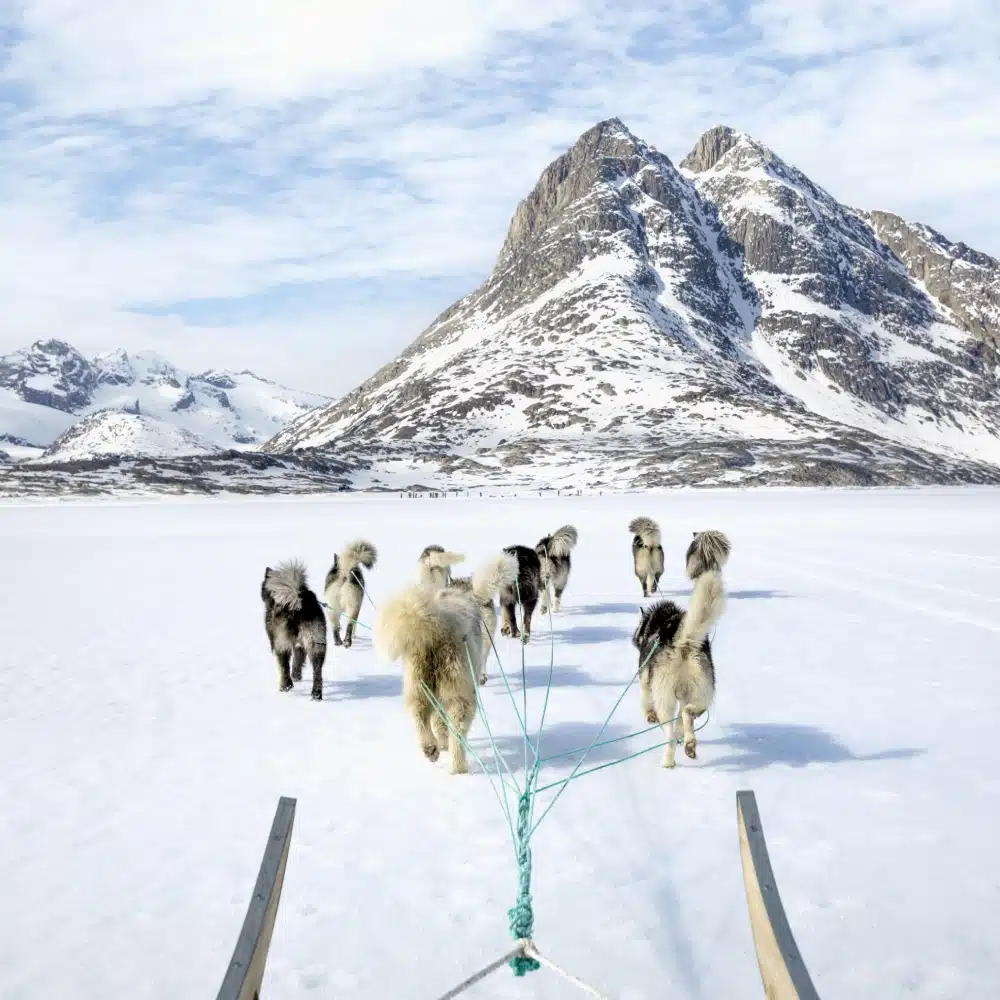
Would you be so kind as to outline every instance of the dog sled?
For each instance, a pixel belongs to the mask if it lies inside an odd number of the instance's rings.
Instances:
[[[750,924],[765,997],[769,1000],[819,1000],[788,922],[775,881],[754,792],[740,790],[736,797],[739,846]],[[280,798],[245,919],[216,1000],[261,1000],[261,988],[290,851],[296,799]],[[512,950],[438,998],[451,1000],[518,957],[538,962],[579,987],[583,993],[606,1000],[611,999],[566,972],[543,956],[531,940],[523,940]]]

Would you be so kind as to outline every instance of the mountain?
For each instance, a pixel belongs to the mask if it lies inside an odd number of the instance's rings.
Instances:
[[[598,124],[544,170],[532,193],[517,207],[495,266],[482,286],[444,312],[402,354],[344,398],[292,421],[261,448],[270,454],[318,450],[371,467],[359,480],[369,485],[516,483],[523,485],[634,487],[679,484],[982,482],[1000,482],[1000,424],[995,343],[997,264],[989,258],[949,243],[924,227],[892,228],[887,216],[850,210],[758,142],[728,128],[710,129],[678,167],[614,119]]]
[[[78,460],[105,455],[120,447],[122,454],[156,456],[215,453],[223,449],[246,450],[264,441],[292,419],[330,400],[319,395],[291,390],[247,372],[210,371],[199,374],[187,374],[148,350],[130,355],[121,350],[88,360],[70,345],[59,340],[38,341],[30,347],[0,358],[0,445],[16,459]]]

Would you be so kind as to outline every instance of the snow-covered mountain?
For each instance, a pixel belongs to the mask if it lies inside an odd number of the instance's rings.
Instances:
[[[203,455],[226,449],[245,450],[254,447],[282,428],[288,421],[330,400],[315,394],[291,390],[247,372],[210,371],[199,374],[187,374],[152,352],[114,352],[89,360],[61,340],[38,341],[30,347],[0,358],[0,446],[13,457],[58,461],[79,460],[111,454],[158,457],[182,454]]]
[[[1000,403],[995,346],[983,333],[996,332],[997,263],[918,227],[892,229],[887,216],[852,211],[752,139],[725,127],[707,132],[679,168],[613,118],[592,128],[543,172],[534,190],[517,208],[496,265],[484,285],[440,315],[402,354],[346,397],[291,422],[261,449],[273,453],[318,449],[369,464],[372,485],[500,481],[555,485],[646,486],[676,483],[1000,481]],[[930,282],[923,276],[936,268],[952,277]]]

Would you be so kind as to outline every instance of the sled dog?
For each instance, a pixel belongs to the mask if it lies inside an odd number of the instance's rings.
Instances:
[[[678,716],[682,727],[685,755],[696,760],[696,743],[693,721],[710,707],[715,694],[715,674],[708,632],[723,612],[725,600],[721,574],[707,570],[696,581],[688,608],[683,612],[673,601],[663,600],[640,610],[640,619],[632,640],[639,653],[641,705],[648,723],[661,725],[667,740],[662,765],[670,769],[675,763]]]
[[[359,617],[365,591],[365,580],[361,567],[371,570],[377,562],[377,550],[373,544],[364,540],[356,540],[348,545],[344,551],[336,556],[325,580],[324,597],[327,606],[335,645],[351,648],[355,625]],[[347,618],[344,639],[340,636],[340,621],[342,613]]]
[[[495,639],[498,619],[493,596],[507,587],[513,586],[518,570],[517,559],[512,555],[505,552],[490,560],[470,577],[451,578],[450,588],[472,594],[477,601],[487,633],[484,637],[485,649],[480,684],[484,684],[488,678],[485,667],[492,644]]]
[[[465,560],[464,554],[445,551],[440,545],[429,545],[422,552],[418,560],[418,571],[420,582],[439,589],[447,586],[451,580],[451,566]]]
[[[322,670],[325,660],[327,646],[325,618],[317,597],[308,585],[304,565],[296,559],[279,564],[276,568],[266,567],[261,587],[261,598],[265,607],[265,626],[272,653],[277,661],[280,692],[292,689],[294,681],[301,681],[304,661],[308,655],[312,670],[312,699],[323,700]]]
[[[501,588],[499,592],[499,600],[501,611],[501,635],[521,638],[522,645],[530,641],[531,619],[537,605],[542,588],[541,561],[535,550],[519,544],[505,547],[504,552],[515,557],[517,564],[517,574],[515,580]],[[515,607],[519,602],[521,606],[522,624],[519,632],[516,618]]]
[[[539,613],[546,614],[551,606],[552,612],[559,612],[561,608],[561,597],[568,583],[571,567],[570,551],[576,546],[578,539],[577,529],[571,525],[564,525],[552,534],[541,539],[534,549],[541,562],[542,592]]]
[[[403,661],[403,700],[412,717],[421,751],[433,763],[445,749],[449,752],[451,774],[467,773],[466,753],[462,742],[468,732],[476,714],[476,678],[481,674],[486,650],[483,619],[474,595],[450,587],[438,589],[419,583],[398,594],[381,606],[376,616],[373,639],[376,651],[388,662]]]
[[[711,530],[693,533],[693,539],[686,552],[686,574],[693,581],[706,572],[710,571],[721,572],[728,560],[731,548],[728,538],[719,531]]]
[[[635,575],[641,583],[643,596],[647,597],[656,592],[664,567],[664,560],[659,525],[650,518],[640,516],[633,519],[629,525],[629,531],[633,533],[632,548]]]

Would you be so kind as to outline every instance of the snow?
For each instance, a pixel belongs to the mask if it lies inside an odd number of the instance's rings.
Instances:
[[[2,507],[4,641],[0,655],[0,869],[7,905],[0,908],[0,994],[6,998],[135,996],[150,999],[213,995],[236,942],[279,795],[299,799],[291,853],[264,986],[264,996],[436,997],[509,946],[506,911],[516,897],[515,868],[504,817],[483,774],[455,777],[422,759],[400,700],[399,669],[376,659],[365,629],[352,650],[330,649],[323,703],[310,703],[307,683],[280,695],[264,634],[258,589],[265,564],[300,555],[318,588],[337,546],[368,536],[381,550],[369,584],[376,604],[412,575],[419,550],[432,541],[465,551],[473,567],[506,543],[529,543],[566,521],[581,531],[563,612],[554,618],[555,672],[543,750],[551,753],[589,742],[638,662],[629,642],[639,601],[625,525],[639,512],[660,520],[667,555],[663,592],[686,602],[683,554],[692,530],[716,526],[730,534],[729,604],[715,637],[719,694],[695,761],[663,772],[655,752],[574,782],[539,829],[534,848],[536,940],[555,960],[620,1000],[660,997],[757,999],[761,992],[741,881],[734,792],[754,788],[789,920],[821,996],[990,997],[1000,974],[994,840],[1000,799],[996,666],[1000,628],[1000,509],[996,490],[698,491],[613,497],[403,500],[395,496],[210,501],[10,503]],[[571,998],[578,995],[543,969],[518,982],[504,969],[469,997]],[[523,767],[510,702],[495,675],[483,691],[492,725],[512,769]],[[537,721],[549,662],[549,626],[543,619],[525,652],[529,719]],[[611,722],[611,736],[644,726],[634,691]],[[519,672],[520,646],[503,639],[502,661]],[[483,723],[476,721],[473,745],[490,760]]]

